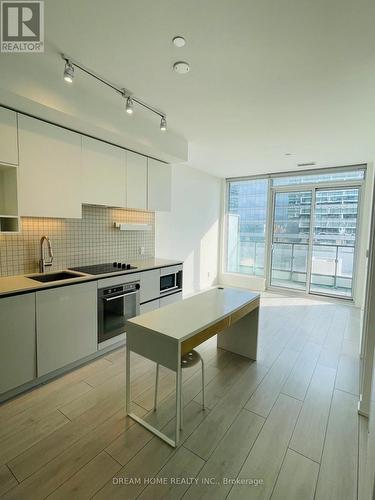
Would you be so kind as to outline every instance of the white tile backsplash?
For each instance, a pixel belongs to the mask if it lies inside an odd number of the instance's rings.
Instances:
[[[0,234],[0,276],[5,276],[38,272],[39,250],[39,243],[41,236],[45,235],[50,238],[54,254],[54,258],[52,270],[75,266],[116,261],[125,261],[131,259],[149,258],[155,256],[155,216],[154,212],[149,212],[84,205],[82,213],[82,219],[59,219],[22,217],[22,231],[18,234]],[[150,224],[153,228],[148,231],[120,231],[113,226],[113,222],[133,222]],[[144,247],[144,255],[139,254],[139,247]]]

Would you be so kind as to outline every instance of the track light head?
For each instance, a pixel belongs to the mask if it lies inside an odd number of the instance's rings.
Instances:
[[[71,62],[67,60],[65,64],[64,73],[64,80],[69,83],[72,83],[74,78],[74,67],[71,63]]]
[[[133,101],[129,95],[126,100],[126,112],[131,115],[132,114],[133,114],[134,109],[134,105]]]
[[[160,126],[160,130],[162,131],[166,131],[167,129],[167,124],[166,117],[164,116],[161,117]]]

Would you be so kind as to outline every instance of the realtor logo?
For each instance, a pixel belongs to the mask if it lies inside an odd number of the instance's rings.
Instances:
[[[19,53],[32,52],[44,52],[44,1],[38,1],[24,0],[20,1],[15,0],[11,1],[1,1],[1,52]]]

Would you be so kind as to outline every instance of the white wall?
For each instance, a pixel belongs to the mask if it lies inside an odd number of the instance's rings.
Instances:
[[[367,252],[369,248],[370,229],[370,225],[373,202],[374,174],[374,163],[372,162],[367,164],[366,180],[364,188],[362,190],[361,197],[360,218],[361,224],[359,230],[358,260],[357,273],[354,292],[355,304],[363,309],[365,304],[366,284],[366,280],[368,263]]]
[[[219,245],[219,223],[221,199],[221,179],[209,175],[187,166],[179,165],[172,167],[172,209],[170,213],[156,213],[155,227],[156,239],[155,253],[158,258],[180,259],[184,260],[184,294],[188,294],[208,287],[217,282]]]

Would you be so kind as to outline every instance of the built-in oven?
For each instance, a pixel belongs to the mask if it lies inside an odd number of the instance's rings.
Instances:
[[[168,293],[176,292],[182,290],[182,286],[183,272],[181,269],[174,269],[170,272],[162,271],[160,278],[160,292],[161,296]]]
[[[98,341],[99,347],[111,339],[118,337],[124,333],[126,329],[126,321],[140,313],[140,281],[133,282],[99,288],[98,291]]]

